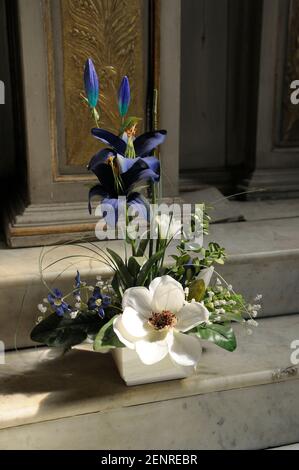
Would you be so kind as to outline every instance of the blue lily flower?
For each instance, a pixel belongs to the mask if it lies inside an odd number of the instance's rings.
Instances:
[[[65,312],[70,312],[71,310],[70,306],[62,299],[63,295],[61,291],[60,290],[55,288],[54,290],[53,288],[53,293],[48,294],[48,300],[50,304],[55,311],[58,316],[63,316]]]
[[[122,79],[118,94],[118,105],[120,116],[123,117],[127,114],[130,102],[130,86],[129,81],[127,76],[124,76]]]
[[[105,218],[108,224],[113,226],[118,219],[119,203],[118,196],[125,196],[128,207],[135,205],[138,213],[147,220],[149,213],[149,205],[147,201],[136,189],[135,183],[142,181],[158,182],[160,178],[160,163],[158,159],[152,155],[155,148],[164,142],[167,132],[162,130],[145,133],[135,138],[137,118],[128,118],[126,126],[124,126],[122,137],[116,135],[104,129],[98,128],[92,128],[92,135],[102,142],[111,146],[113,148],[105,148],[92,157],[89,163],[88,167],[98,178],[100,183],[92,188],[89,193],[89,211],[91,214],[91,199],[96,195],[102,197],[102,203],[108,203],[113,207],[115,216],[113,220],[111,214],[106,214]]]
[[[109,159],[109,154],[110,150],[104,149],[102,154],[106,154],[106,158],[105,162],[94,157],[90,163],[89,167],[99,179],[99,183],[90,189],[89,194],[89,204],[87,205],[91,214],[91,199],[95,196],[100,196],[102,204],[108,204],[113,207],[115,217],[110,219],[111,214],[108,213],[105,218],[109,226],[118,220],[119,204],[119,196],[123,196],[126,198],[127,206],[137,206],[138,211],[142,217],[147,218],[149,211],[149,206],[148,202],[136,189],[136,183],[143,181],[158,181],[159,175],[152,170],[143,159],[127,159],[119,156],[115,158]],[[115,175],[118,174],[120,185],[115,185]],[[123,162],[120,165],[119,161]]]
[[[109,306],[111,302],[111,298],[109,296],[102,294],[100,289],[99,287],[95,287],[93,293],[93,294],[88,301],[88,307],[90,310],[94,310],[98,313],[101,318],[104,318],[105,314],[105,309]]]
[[[150,157],[157,146],[161,145],[164,141],[167,134],[167,130],[157,130],[155,131],[147,132],[136,137],[133,142],[134,144],[134,148],[136,153],[136,157]],[[93,128],[91,131],[92,135],[103,143],[107,144],[113,148],[115,154],[119,154],[125,157],[126,156],[127,142],[126,140],[104,129],[98,128]]]
[[[89,58],[86,62],[84,72],[84,82],[86,94],[88,101],[89,104],[91,108],[95,108],[97,104],[99,96],[99,82],[97,74],[92,60]]]
[[[151,170],[157,175],[150,179],[155,182],[159,181],[160,173],[160,163],[158,159],[152,155],[152,153],[156,147],[164,142],[167,132],[162,130],[144,133],[136,138],[133,143],[136,154],[135,158],[126,158],[127,143],[123,138],[119,137],[112,133],[103,129],[96,128],[92,129],[92,135],[104,143],[109,144],[112,148],[103,149],[93,156],[87,168],[94,172],[98,164],[105,163],[115,157],[117,157],[117,163],[121,174],[126,172],[132,164],[131,161],[136,162],[141,159],[144,165],[145,163],[147,168]]]

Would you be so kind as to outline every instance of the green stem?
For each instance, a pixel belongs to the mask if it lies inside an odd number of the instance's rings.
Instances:
[[[96,125],[96,127],[99,127],[99,115],[96,109],[97,108],[91,108],[91,113]]]
[[[156,190],[155,185],[153,182],[151,185],[151,202],[154,206],[156,203]],[[149,258],[151,258],[153,254],[154,245],[154,241],[152,237],[150,238],[149,247]],[[152,222],[151,220],[150,222]]]
[[[163,255],[160,262],[160,269],[162,269],[164,263],[166,251],[168,247],[171,242],[172,238],[169,238],[168,240],[169,233],[169,229],[170,229],[173,218],[173,213],[170,218],[169,226],[167,231],[166,238],[166,239],[162,241],[160,238],[161,237],[158,237],[159,243],[159,250],[163,249],[164,251]]]
[[[155,183],[151,183],[151,202],[154,207],[157,201],[157,199],[156,188]],[[154,248],[154,240],[151,236],[149,243],[149,259],[153,256]],[[152,272],[149,277],[150,282],[152,279]],[[150,220],[150,223],[154,222]],[[150,237],[151,235],[151,230],[150,232]],[[158,233],[158,237],[159,239],[159,235]],[[158,243],[158,240],[157,241]]]
[[[132,256],[136,256],[136,240],[130,238],[130,237],[127,232],[127,228],[129,224],[129,218],[127,208],[126,206],[126,222],[125,233],[125,237],[126,241],[128,241],[131,246],[132,250]]]
[[[123,309],[113,304],[110,304],[110,307],[114,308],[120,311],[124,310]]]

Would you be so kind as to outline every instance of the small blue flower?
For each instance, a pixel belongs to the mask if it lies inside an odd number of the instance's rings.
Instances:
[[[90,107],[95,108],[97,104],[99,96],[99,82],[97,74],[92,60],[90,58],[86,61],[85,65],[84,74],[84,82],[86,94]]]
[[[100,288],[95,286],[93,294],[88,301],[88,307],[90,310],[94,310],[98,313],[101,318],[104,318],[106,312],[103,310],[109,306],[111,302],[111,298],[109,296],[105,295],[102,294]]]
[[[130,86],[129,81],[127,76],[124,76],[122,79],[118,94],[118,105],[120,116],[123,117],[127,114],[130,102]]]
[[[58,316],[63,316],[64,314],[65,313],[70,311],[71,309],[69,305],[63,300],[63,296],[62,292],[58,289],[55,288],[47,297],[50,304],[53,308]]]

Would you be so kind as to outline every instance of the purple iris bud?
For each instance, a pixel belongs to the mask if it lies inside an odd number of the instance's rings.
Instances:
[[[77,273],[75,277],[75,290],[73,291],[73,295],[76,297],[80,297],[81,278],[79,271],[77,269]]]
[[[129,80],[127,76],[124,76],[122,79],[119,90],[118,95],[118,105],[120,116],[123,117],[127,114],[130,102],[130,87]]]
[[[86,94],[88,101],[89,105],[93,108],[95,108],[97,104],[99,96],[99,82],[97,74],[92,60],[90,58],[86,61],[85,65],[84,74],[84,82]]]
[[[77,273],[75,277],[75,286],[76,288],[80,288],[81,284],[81,277],[79,272],[77,269]]]

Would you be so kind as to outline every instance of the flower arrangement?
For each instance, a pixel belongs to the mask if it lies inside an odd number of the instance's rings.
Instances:
[[[237,345],[233,327],[234,322],[243,323],[250,335],[252,326],[257,326],[256,317],[261,307],[259,303],[249,304],[216,271],[215,266],[223,264],[225,260],[225,250],[216,243],[203,244],[203,236],[208,234],[210,218],[204,204],[198,204],[193,212],[188,214],[188,224],[183,224],[173,211],[166,213],[156,207],[159,200],[160,163],[155,149],[163,143],[167,134],[165,130],[155,130],[136,136],[140,118],[128,115],[131,96],[128,77],[122,77],[117,98],[120,126],[118,134],[100,128],[99,91],[99,80],[91,58],[86,63],[84,73],[85,94],[83,98],[97,126],[91,130],[92,135],[107,146],[91,158],[88,168],[98,179],[98,183],[89,190],[88,209],[92,213],[92,199],[99,196],[101,213],[106,227],[118,227],[118,236],[123,239],[125,248],[123,257],[108,247],[105,251],[96,245],[92,245],[100,260],[111,268],[112,279],[103,280],[98,278],[93,285],[87,285],[77,270],[72,291],[65,295],[57,288],[50,288],[47,296],[38,307],[42,315],[31,333],[32,340],[50,346],[61,347],[65,350],[86,341],[93,342],[94,351],[119,348],[128,348],[135,351],[141,362],[149,366],[158,363],[168,356],[175,365],[196,367],[200,359],[203,339],[229,351],[234,351]],[[176,243],[175,253],[168,257],[168,249]],[[257,296],[255,300],[259,301],[261,296]]]

